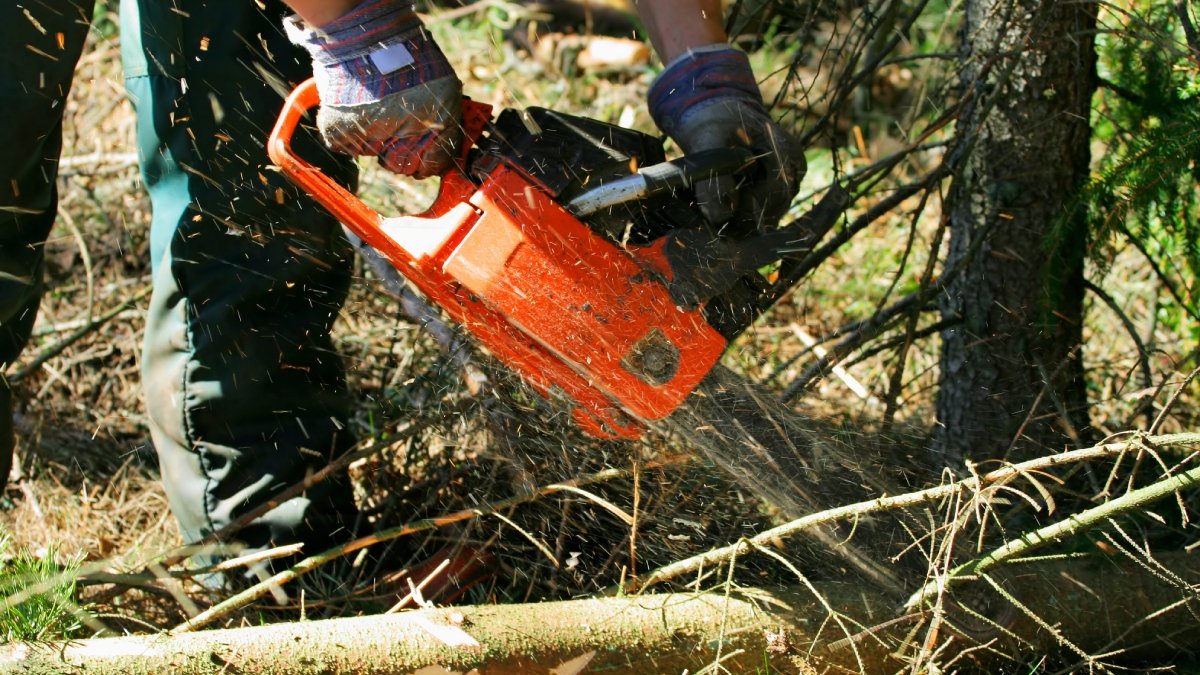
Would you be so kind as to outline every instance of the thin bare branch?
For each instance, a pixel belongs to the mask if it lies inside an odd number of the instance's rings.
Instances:
[[[910,598],[905,606],[910,609],[918,606],[934,593],[945,587],[980,575],[1011,559],[1026,555],[1042,547],[1083,532],[1115,516],[1139,509],[1194,485],[1200,481],[1200,466],[1128,493],[1097,506],[1011,540],[986,555],[966,563],[949,572],[946,577],[927,584]]]
[[[980,491],[984,487],[1013,480],[1025,472],[1040,470],[1087,461],[1110,458],[1137,447],[1136,441],[1128,443],[1110,443],[1051,455],[1001,467],[985,474],[911,493],[859,502],[805,516],[762,532],[748,539],[667,565],[651,573],[640,586],[642,590],[719,563],[738,553],[747,551],[751,545],[766,544],[777,538],[785,538],[818,526],[881,512],[896,510],[935,503],[948,497]],[[1149,439],[1157,448],[1200,445],[1200,434],[1189,433],[1159,436]]]

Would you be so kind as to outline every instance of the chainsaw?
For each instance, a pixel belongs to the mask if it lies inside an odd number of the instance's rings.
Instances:
[[[681,406],[719,361],[726,347],[793,284],[797,263],[828,230],[844,208],[844,193],[828,196],[796,224],[732,243],[715,234],[693,203],[690,186],[700,179],[751,171],[756,160],[747,149],[721,149],[667,161],[659,138],[599,121],[540,108],[506,109],[494,117],[492,106],[464,99],[465,138],[460,164],[443,173],[438,195],[424,214],[384,217],[291,150],[291,136],[304,115],[321,102],[311,79],[293,90],[268,141],[269,155],[282,172],[396,268],[418,290],[474,336],[482,346],[545,397],[567,401],[578,426],[598,438],[634,438]],[[781,273],[779,261],[792,261],[791,274]],[[773,276],[760,273],[774,265]]]

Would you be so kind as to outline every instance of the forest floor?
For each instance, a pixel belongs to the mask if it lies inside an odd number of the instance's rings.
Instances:
[[[408,316],[370,273],[362,268],[334,334],[360,405],[354,423],[364,446],[381,445],[380,451],[352,465],[359,504],[376,529],[492,504],[567,480],[586,481],[580,490],[543,495],[458,524],[417,534],[412,548],[431,550],[453,540],[493,551],[500,573],[494,583],[471,591],[474,602],[513,602],[577,597],[615,589],[637,575],[759,531],[776,522],[776,513],[670,438],[649,437],[635,443],[602,442],[586,437],[482,354],[471,358],[489,385],[476,392],[469,373]],[[22,552],[111,574],[143,574],[182,543],[159,482],[140,389],[140,343],[150,282],[147,233],[150,206],[140,182],[134,150],[134,113],[124,95],[113,15],[102,13],[83,57],[67,109],[58,224],[47,246],[47,292],[33,342],[9,372],[18,390],[18,453],[14,476],[0,500],[0,529],[9,539],[6,557]],[[462,30],[461,19],[434,15],[430,22],[473,98],[501,107],[539,105],[652,131],[642,103],[654,70],[644,62],[580,68],[574,39],[551,40],[531,54],[501,28]],[[847,251],[734,345],[724,363],[749,378],[773,387],[797,378],[810,355],[809,339],[873,309],[867,288],[887,287],[889,280],[875,276],[903,246],[905,231],[883,225],[872,242]],[[877,435],[881,404],[875,393],[888,386],[887,358],[864,359],[820,382],[792,402],[823,426],[820,432],[873,458],[887,457],[902,488],[936,477],[907,478],[924,462],[932,413],[937,351],[912,353],[898,424]],[[184,593],[117,591],[112,583],[85,575],[79,599],[116,631],[170,628],[198,608],[221,599],[182,578]],[[1100,429],[1123,431],[1137,392],[1129,376],[1136,358],[1102,327],[1088,340],[1088,360],[1103,372],[1094,418]],[[324,601],[261,601],[221,620],[226,626],[377,611],[391,599],[361,596]],[[432,186],[404,182],[363,161],[362,197],[385,213],[413,212],[430,197]],[[747,582],[769,582],[786,573],[774,562],[748,559],[740,570]],[[887,153],[897,142],[882,132],[852,141],[856,152],[866,156]],[[1181,404],[1163,424],[1162,432],[1195,429],[1195,411]],[[1129,273],[1125,289],[1132,295],[1153,282],[1145,273]],[[1169,372],[1175,348],[1164,348],[1155,370]],[[831,169],[816,161],[810,179],[819,183]],[[940,206],[926,203],[923,218],[937,223]],[[894,73],[883,85],[908,86],[911,80]]]
[[[352,465],[360,505],[377,529],[466,509],[567,480],[596,480],[583,491],[542,497],[452,530],[427,533],[411,547],[430,551],[451,540],[485,547],[496,554],[502,571],[494,585],[473,591],[476,601],[516,601],[574,597],[620,586],[642,572],[765,528],[772,518],[758,500],[668,440],[649,437],[634,443],[601,442],[586,436],[481,353],[473,354],[472,376],[411,318],[362,266],[334,335],[361,405],[354,421],[365,448],[412,424],[421,430]],[[160,485],[140,387],[141,334],[150,285],[148,245],[149,202],[140,182],[134,149],[134,112],[124,95],[115,15],[100,13],[78,71],[66,112],[58,223],[47,245],[47,291],[31,345],[7,374],[16,385],[18,442],[15,472],[0,503],[0,531],[9,539],[4,556],[28,555],[110,573],[135,574],[176,551],[182,541]],[[636,47],[634,60],[578,68],[578,36],[551,34],[532,57],[518,45],[529,37],[473,23],[474,30],[449,30],[449,15],[429,21],[464,79],[466,93],[498,108],[534,104],[653,130],[642,103],[652,74],[643,45],[627,38],[611,42],[617,52]],[[172,598],[120,592],[84,576],[80,600],[124,629],[173,626],[188,609]],[[786,323],[754,329],[729,358],[740,369],[751,367],[764,377],[798,348],[806,317],[792,311]],[[386,214],[420,211],[436,186],[397,179],[364,160],[361,196]],[[280,621],[296,615],[267,601],[226,619],[225,626],[274,614]],[[380,597],[328,607],[329,615],[379,610]],[[816,394],[832,411],[834,383]],[[469,380],[483,372],[490,386],[477,393]],[[220,597],[191,585],[200,605]],[[637,514],[637,539],[632,541],[628,513]],[[304,609],[309,617],[323,612],[311,600]]]

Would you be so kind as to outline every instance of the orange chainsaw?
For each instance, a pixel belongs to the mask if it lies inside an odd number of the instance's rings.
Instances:
[[[757,272],[761,267],[811,249],[815,229],[782,228],[732,247],[711,232],[690,198],[689,186],[698,179],[741,171],[754,163],[749,151],[720,150],[666,162],[660,139],[618,126],[538,108],[504,111],[493,120],[491,106],[464,100],[466,136],[461,165],[442,174],[439,194],[427,212],[413,216],[383,217],[325,174],[291,152],[291,137],[302,116],[320,103],[315,83],[309,79],[291,94],[269,139],[268,154],[290,180],[306,191],[492,353],[544,396],[569,400],[575,421],[591,435],[604,438],[637,438],[648,424],[676,411],[718,362],[728,343],[782,293]]]

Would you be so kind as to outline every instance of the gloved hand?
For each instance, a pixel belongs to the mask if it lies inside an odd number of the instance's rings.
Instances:
[[[648,96],[649,110],[657,125],[675,141],[686,154],[723,147],[748,146],[760,158],[754,169],[737,179],[725,176],[699,182],[694,187],[699,205],[707,220],[735,238],[774,228],[786,212],[806,171],[806,164],[800,150],[767,113],[747,56],[740,50],[721,44],[694,49],[672,61],[652,85]]]
[[[382,165],[395,172],[420,178],[439,174],[453,163],[463,136],[461,124],[461,83],[442,52],[414,12],[412,3],[406,0],[368,0],[350,12],[319,28],[310,26],[297,16],[290,16],[283,22],[290,41],[305,48],[313,57],[314,75],[322,102],[316,119],[325,142],[333,149],[347,154],[378,156]]]

